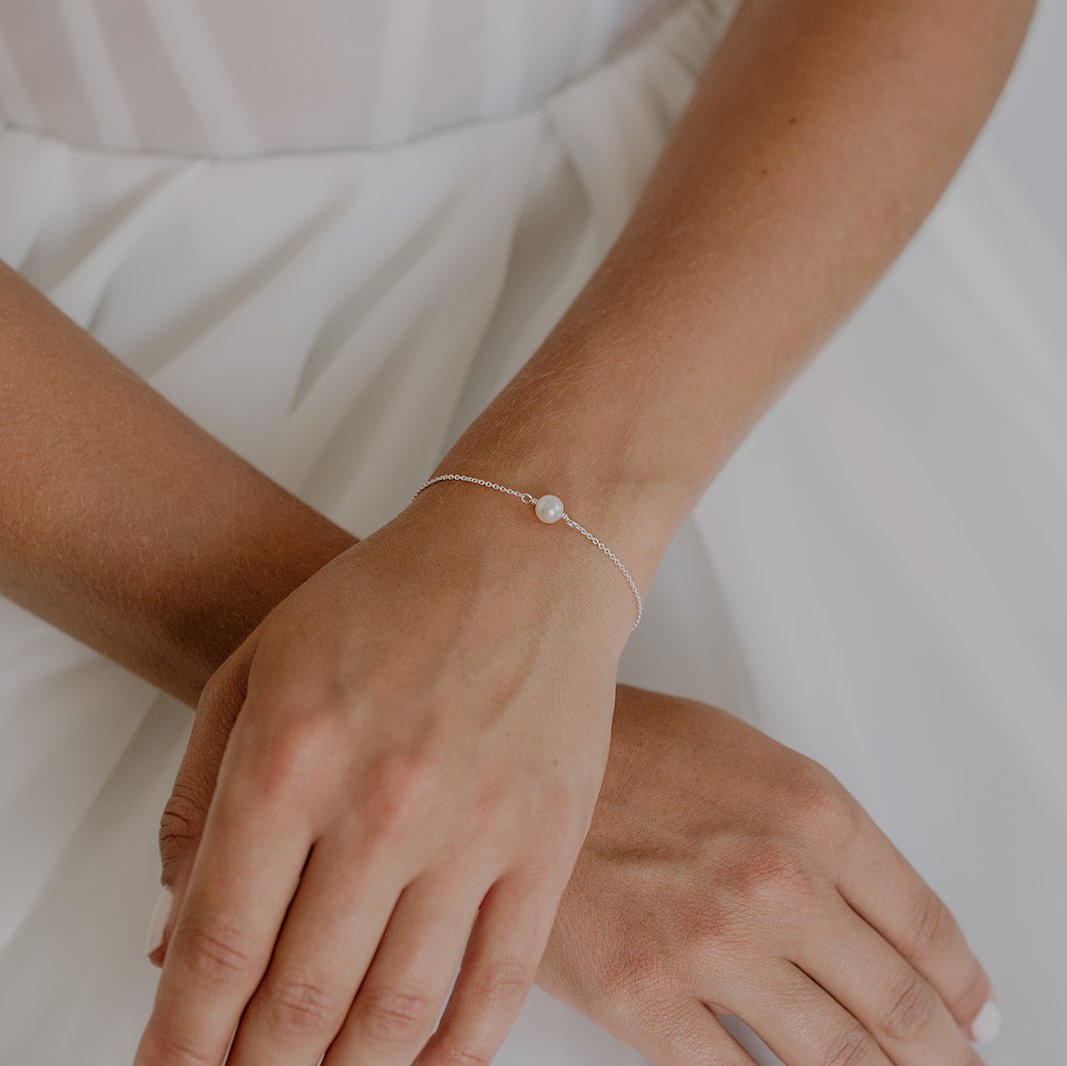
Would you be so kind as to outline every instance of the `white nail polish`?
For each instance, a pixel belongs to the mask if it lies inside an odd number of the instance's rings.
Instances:
[[[168,921],[173,907],[174,897],[172,890],[168,887],[164,887],[156,901],[149,923],[146,941],[146,955],[150,955],[161,946]]]
[[[972,1041],[976,1044],[984,1044],[994,1039],[999,1032],[1001,1021],[1001,1012],[999,1006],[994,1000],[990,999],[983,1006],[974,1019],[971,1025]]]

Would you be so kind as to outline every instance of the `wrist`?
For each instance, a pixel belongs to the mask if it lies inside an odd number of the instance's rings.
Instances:
[[[650,587],[667,547],[706,485],[702,470],[694,471],[685,456],[663,446],[679,426],[650,427],[647,406],[658,387],[654,366],[633,365],[632,384],[615,388],[605,381],[606,365],[621,364],[638,342],[616,320],[587,322],[587,315],[567,316],[528,361],[459,438],[431,473],[468,473],[538,496],[548,492],[561,498],[569,514],[620,556],[644,594]]]
[[[653,486],[638,484],[608,462],[591,467],[575,461],[564,446],[557,452],[542,445],[527,447],[518,433],[506,439],[499,439],[490,450],[472,440],[462,439],[427,477],[456,473],[490,481],[537,499],[548,494],[558,497],[568,518],[586,530],[616,556],[633,579],[642,598],[646,596],[661,559],[674,532],[674,526],[656,506],[657,495]],[[548,524],[537,520],[534,505],[485,486],[446,481],[430,485],[419,494],[418,500],[432,493],[449,492],[457,500],[477,499],[476,507],[489,518],[502,507],[517,515],[533,549],[559,550],[575,566],[590,566],[618,582],[624,600],[629,594],[634,611],[638,608],[624,575],[608,555],[563,519]]]
[[[166,608],[164,620],[169,651],[165,661],[167,674],[149,678],[190,706],[196,707],[206,681],[275,607],[320,568],[358,542],[357,538],[294,498],[285,497],[261,512],[240,515],[242,528],[258,526],[259,535],[244,534],[229,541],[221,529],[213,542],[204,541],[197,554],[198,572],[183,572],[183,592],[173,591],[162,598]]]
[[[446,479],[428,486],[418,493],[398,520],[417,523],[428,550],[445,565],[468,570],[472,581],[500,589],[505,596],[513,598],[518,608],[530,612],[549,611],[566,624],[560,631],[580,630],[597,635],[619,653],[637,619],[637,601],[621,571],[606,554],[562,520],[549,524],[536,517],[534,504],[487,486]],[[497,482],[522,493],[523,486]],[[466,469],[441,471],[445,473],[467,473]]]

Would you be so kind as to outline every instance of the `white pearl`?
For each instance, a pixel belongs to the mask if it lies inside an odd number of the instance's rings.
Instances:
[[[562,516],[564,512],[564,506],[562,500],[554,495],[544,495],[538,499],[535,509],[537,517],[544,523],[556,523]]]

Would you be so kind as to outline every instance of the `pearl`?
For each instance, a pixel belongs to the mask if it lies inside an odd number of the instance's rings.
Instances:
[[[562,500],[556,495],[544,495],[538,499],[535,509],[537,517],[544,523],[555,523],[564,515],[564,506]]]

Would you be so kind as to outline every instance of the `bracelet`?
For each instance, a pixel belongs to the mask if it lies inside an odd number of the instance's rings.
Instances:
[[[537,518],[544,523],[551,524],[560,520],[580,533],[608,557],[622,573],[636,601],[637,616],[631,631],[636,629],[641,620],[643,611],[643,601],[634,579],[627,568],[613,551],[567,514],[561,499],[557,496],[549,494],[538,497],[506,487],[490,481],[462,474],[442,474],[429,479],[412,495],[412,501],[426,488],[437,482],[451,480],[481,485],[512,496],[523,502],[534,506]]]

